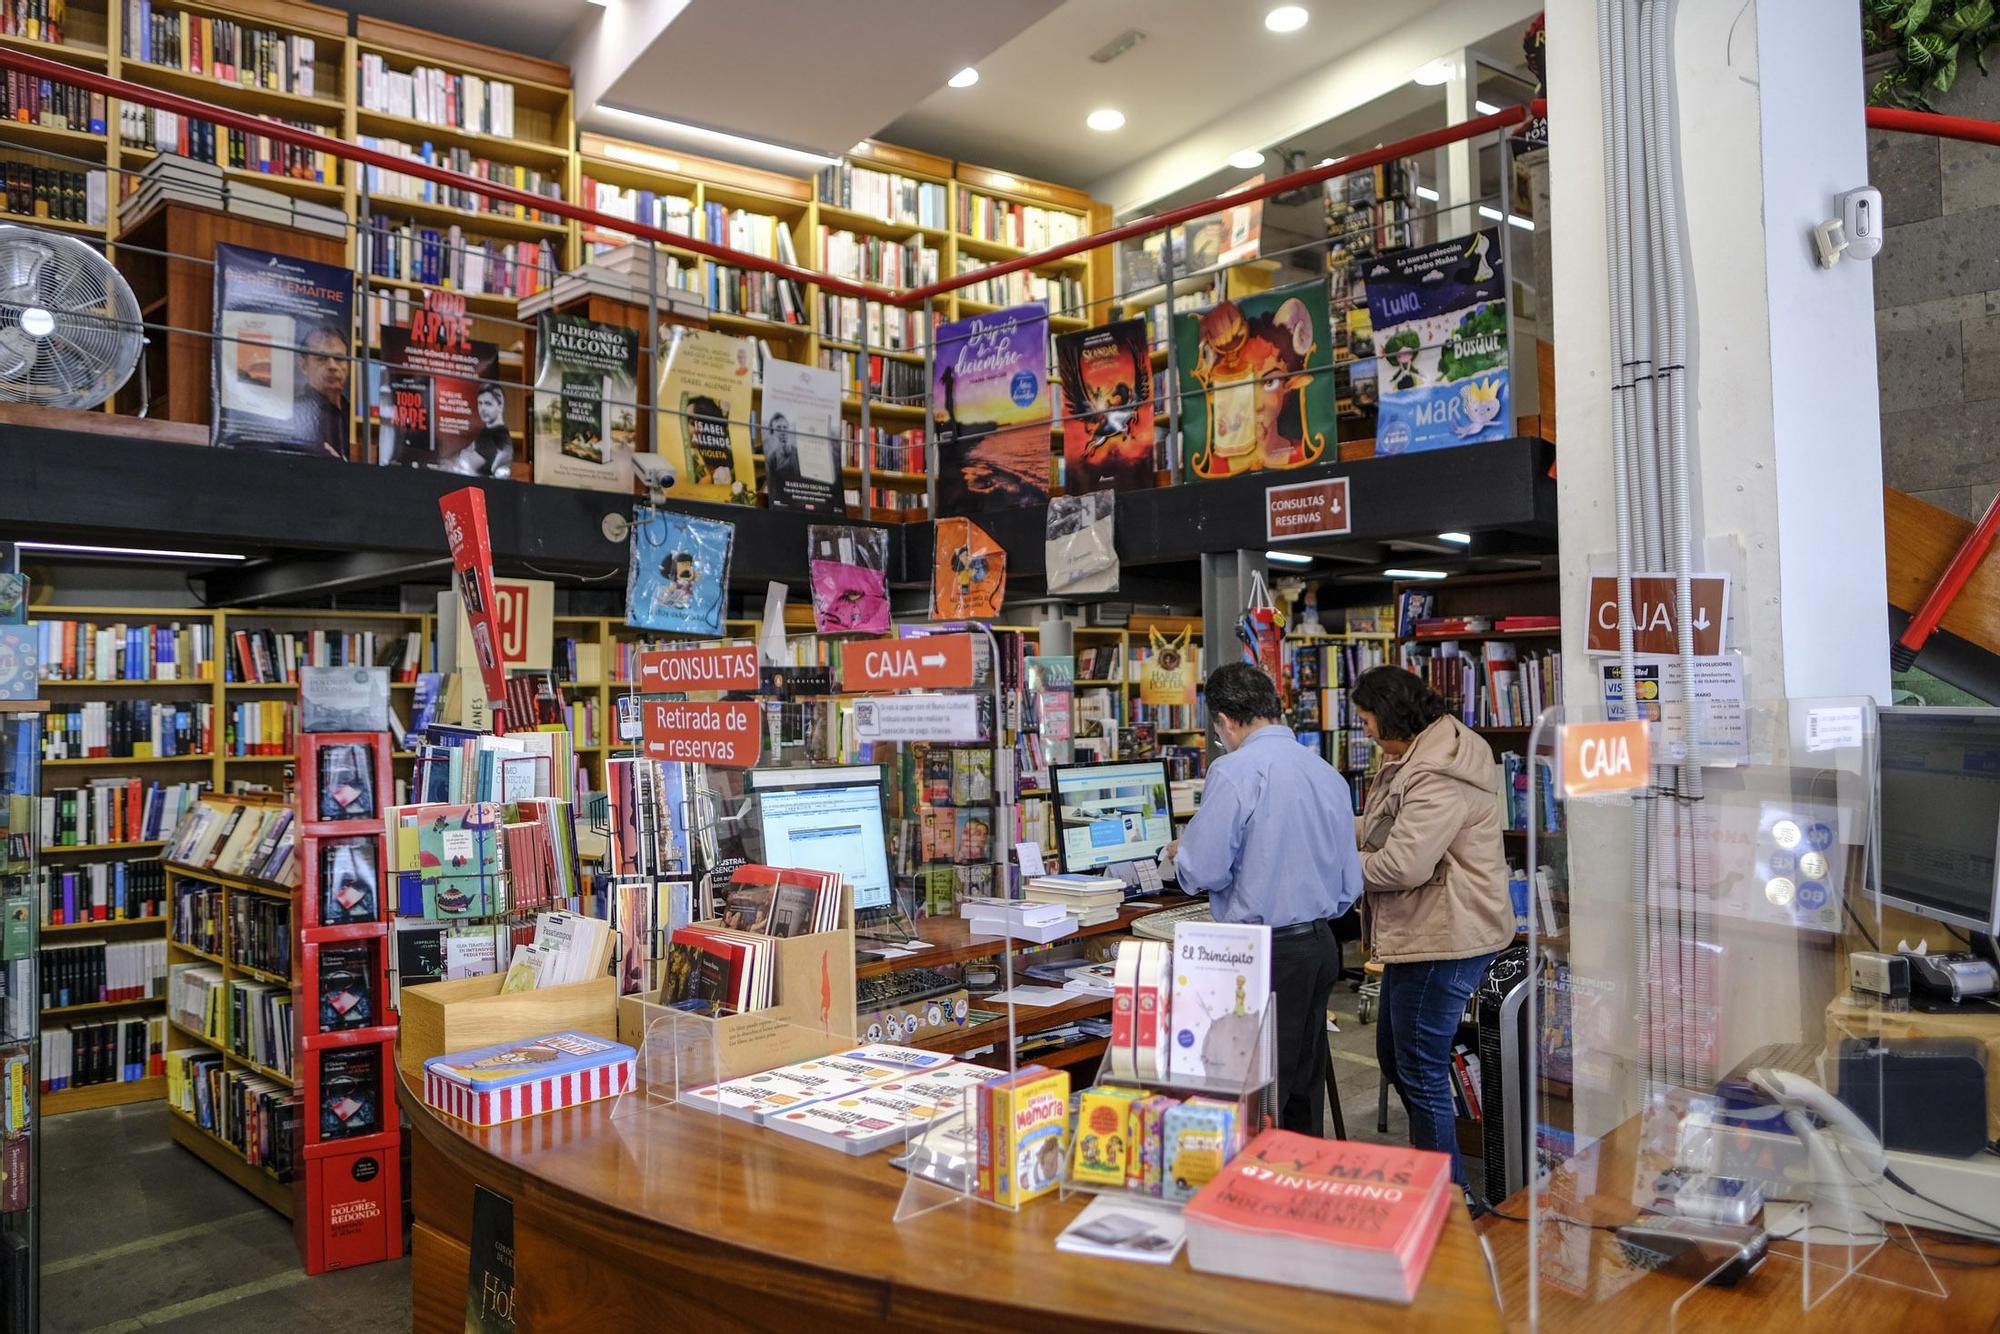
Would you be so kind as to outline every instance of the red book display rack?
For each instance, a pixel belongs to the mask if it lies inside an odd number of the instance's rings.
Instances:
[[[384,812],[393,797],[390,736],[386,733],[302,733],[299,739],[300,991],[294,999],[300,1046],[297,1063],[303,1126],[293,1225],[304,1268],[313,1274],[394,1258],[403,1250],[400,1130],[392,1086],[396,1022],[388,1003],[386,890],[391,862]]]

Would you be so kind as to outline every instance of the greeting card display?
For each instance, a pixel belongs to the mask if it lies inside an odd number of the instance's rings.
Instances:
[[[683,635],[716,637],[721,635],[735,528],[733,523],[638,506],[631,531],[626,614],[627,623],[635,627]]]
[[[809,564],[816,629],[821,633],[889,633],[891,622],[886,577],[888,538],[887,529],[841,525],[812,525],[808,530]]]

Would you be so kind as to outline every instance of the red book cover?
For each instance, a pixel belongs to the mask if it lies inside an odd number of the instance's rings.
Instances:
[[[1327,1140],[1275,1129],[1262,1132],[1188,1203],[1185,1214],[1191,1226],[1198,1222],[1236,1231],[1274,1234],[1347,1250],[1409,1260],[1422,1243],[1418,1230],[1437,1215],[1436,1197],[1451,1194],[1449,1159],[1445,1154],[1408,1148]]]

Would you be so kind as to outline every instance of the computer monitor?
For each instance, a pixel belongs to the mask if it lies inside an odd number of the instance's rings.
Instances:
[[[2000,934],[2000,876],[1996,876],[1996,854],[2000,854],[2000,710],[1980,708],[1896,707],[1879,710],[1879,820],[1883,903],[1988,936]]]
[[[766,864],[839,873],[852,888],[856,912],[890,907],[893,900],[883,801],[883,775],[879,765],[813,769],[750,771],[748,787],[756,802]]]
[[[1163,760],[1053,766],[1052,785],[1057,808],[1058,844],[1063,871],[1074,874],[1097,872],[1114,865],[1157,859],[1173,837],[1167,765]]]

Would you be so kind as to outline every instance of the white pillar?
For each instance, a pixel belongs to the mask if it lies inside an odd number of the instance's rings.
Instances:
[[[1446,146],[1442,203],[1451,210],[1444,215],[1445,226],[1436,233],[1439,237],[1464,236],[1477,229],[1481,222],[1476,212],[1478,189],[1477,141],[1462,141]],[[1456,125],[1474,117],[1477,98],[1478,65],[1471,50],[1458,50],[1447,57],[1454,63],[1454,71],[1444,85],[1446,97],[1446,123]]]

